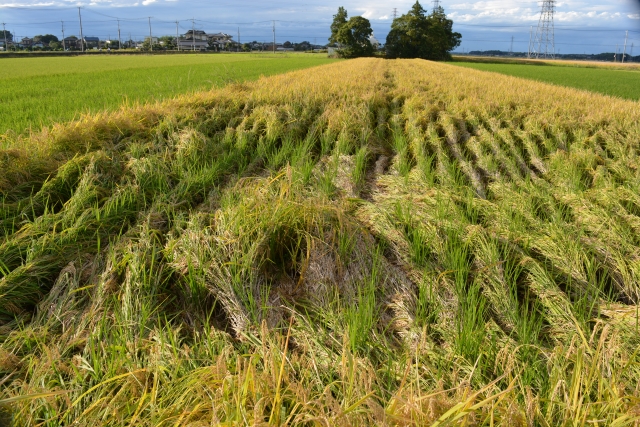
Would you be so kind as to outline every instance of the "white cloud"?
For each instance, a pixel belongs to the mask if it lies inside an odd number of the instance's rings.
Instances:
[[[142,5],[146,6],[150,4],[154,3],[158,0],[144,0],[143,2],[142,0]]]

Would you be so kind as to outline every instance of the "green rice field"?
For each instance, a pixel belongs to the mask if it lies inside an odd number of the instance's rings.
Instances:
[[[0,117],[0,135],[14,132],[19,134],[39,130],[54,123],[71,120],[84,113],[118,109],[123,104],[154,102],[186,93],[224,86],[229,83],[258,79],[262,75],[267,76],[335,61],[323,55],[284,54],[240,54],[136,56],[94,56],[27,58],[8,58],[2,60],[2,72],[0,76],[0,103],[3,107]]]
[[[561,66],[542,63],[534,65],[530,64],[475,62],[455,62],[452,64],[484,71],[489,71],[512,76],[530,79],[553,84],[585,90],[625,99],[636,100],[640,99],[640,71],[632,69],[628,70],[610,69],[602,67],[589,67],[571,64],[573,66]]]

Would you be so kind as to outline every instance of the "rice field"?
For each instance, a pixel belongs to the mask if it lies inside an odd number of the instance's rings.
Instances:
[[[535,80],[548,83],[590,91],[630,100],[640,100],[640,70],[637,64],[617,64],[585,63],[566,61],[541,61],[487,62],[483,61],[475,62],[456,61],[453,64],[469,68]]]
[[[328,63],[336,61],[321,55],[287,54],[259,54],[146,55],[99,55],[68,57],[21,58],[2,59],[3,72],[0,76],[0,103],[3,107],[3,112],[0,116],[0,134],[36,132],[55,123],[79,118],[81,114],[89,114],[106,110],[116,110],[122,105],[153,102],[196,91],[207,90],[230,83],[256,79],[260,77]]]
[[[0,416],[13,425],[206,426],[213,425],[408,426],[640,426],[640,146],[640,103],[552,85],[421,60],[357,59],[236,84],[159,103],[97,114],[26,136],[13,135],[0,155]]]

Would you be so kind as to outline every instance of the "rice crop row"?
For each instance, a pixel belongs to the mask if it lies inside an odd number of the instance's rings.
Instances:
[[[153,102],[200,90],[207,90],[230,83],[256,79],[263,75],[267,76],[335,61],[331,59],[314,55],[247,54],[135,56],[105,55],[99,56],[28,58],[11,58],[3,60],[3,73],[0,77],[0,102],[3,106],[3,113],[0,117],[0,135],[8,132],[21,134],[40,130],[55,123],[72,120],[83,114],[116,109],[125,104]]]
[[[510,77],[418,60],[359,59],[262,79],[153,105],[90,116],[26,137],[16,136],[0,154],[0,278],[0,415],[18,425],[173,425],[636,426],[640,423],[639,245],[640,217],[640,109],[638,103]]]

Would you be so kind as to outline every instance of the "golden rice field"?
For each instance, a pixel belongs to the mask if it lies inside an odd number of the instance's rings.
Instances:
[[[0,421],[17,426],[229,426],[242,425],[341,426],[640,426],[640,103],[422,60],[357,59],[260,79],[153,105],[92,116],[27,137],[16,136],[0,154]]]

